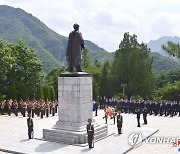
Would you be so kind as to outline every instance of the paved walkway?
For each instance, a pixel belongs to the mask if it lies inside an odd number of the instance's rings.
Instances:
[[[0,151],[7,150],[22,153],[27,153],[31,154],[35,153],[56,154],[77,154],[81,153],[96,154],[114,154],[118,153],[119,154],[125,152],[132,147],[128,143],[128,137],[131,133],[136,132],[141,132],[144,138],[152,134],[159,129],[159,131],[152,136],[168,136],[172,137],[174,136],[178,137],[180,133],[180,127],[179,123],[180,121],[180,117],[169,118],[171,117],[148,116],[148,125],[141,125],[140,129],[137,126],[136,115],[130,114],[122,114],[124,123],[123,124],[123,134],[119,135],[117,133],[117,129],[116,125],[113,125],[113,120],[108,120],[108,125],[109,133],[114,133],[114,134],[106,138],[95,143],[95,148],[90,150],[87,146],[83,147],[79,146],[69,145],[44,141],[39,139],[42,139],[42,128],[51,128],[56,122],[58,118],[57,115],[53,117],[45,118],[41,119],[38,117],[34,117],[34,135],[36,139],[28,140],[27,129],[27,117],[20,116],[16,117],[14,115],[10,116],[10,117],[6,115],[0,116]],[[176,147],[172,147],[172,144],[147,144],[143,143],[142,145],[137,148],[131,150],[127,153],[134,154],[155,154],[164,153],[162,154],[179,153]],[[98,112],[98,116],[93,118],[97,121],[96,122],[100,124],[104,124],[105,122],[103,118],[103,112],[102,110]],[[143,123],[142,118],[140,123]]]

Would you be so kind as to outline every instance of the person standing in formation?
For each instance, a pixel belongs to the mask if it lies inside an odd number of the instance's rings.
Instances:
[[[144,124],[147,124],[147,109],[145,107],[143,111],[143,116]]]
[[[121,114],[120,115],[120,111],[118,111],[117,120],[117,122],[118,134],[122,134],[121,130],[123,121],[123,118]]]
[[[87,128],[88,142],[89,148],[94,148],[94,141],[93,143],[94,137],[94,125],[90,123],[92,123],[92,119],[90,117],[88,120]]]
[[[28,128],[28,135],[29,139],[32,139],[33,137],[33,119],[31,118],[31,114],[28,114],[27,124]]]
[[[137,109],[137,113],[136,111],[137,116],[137,120],[138,126],[136,127],[140,127],[140,116],[141,114],[140,109]]]

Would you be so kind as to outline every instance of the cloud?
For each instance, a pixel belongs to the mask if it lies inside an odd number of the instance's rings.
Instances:
[[[90,40],[109,51],[115,51],[118,47],[121,40],[125,32],[130,32],[130,34],[137,34],[139,42],[147,42],[153,39],[156,39],[162,36],[169,35],[180,35],[179,23],[180,19],[180,10],[179,8],[180,4],[180,0],[145,0],[119,0],[117,1],[109,0],[54,0],[50,1],[48,0],[5,0],[1,0],[0,4],[6,4],[14,7],[18,7],[23,9],[27,12],[37,17],[49,27],[58,33],[67,37],[72,28],[73,23],[80,23],[80,29],[85,39]]]

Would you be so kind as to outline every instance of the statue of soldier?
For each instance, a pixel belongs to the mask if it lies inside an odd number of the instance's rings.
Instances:
[[[68,62],[68,70],[69,72],[73,72],[73,68],[75,67],[77,72],[82,72],[81,65],[81,58],[82,60],[81,55],[82,49],[84,49],[85,48],[84,43],[84,41],[82,35],[79,31],[79,26],[78,24],[74,24],[73,26],[74,30],[69,34],[69,37],[67,46],[66,55],[66,59]]]

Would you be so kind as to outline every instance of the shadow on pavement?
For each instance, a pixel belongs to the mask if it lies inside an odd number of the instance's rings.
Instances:
[[[88,152],[92,149],[88,148],[84,148],[86,149],[81,150],[81,152]]]
[[[61,148],[63,148],[69,145],[52,142],[49,142],[45,141],[44,143],[37,145],[39,146],[35,148],[35,151],[38,152],[52,152]]]
[[[25,142],[30,140],[28,139],[22,139],[24,140],[20,140],[20,142]]]

